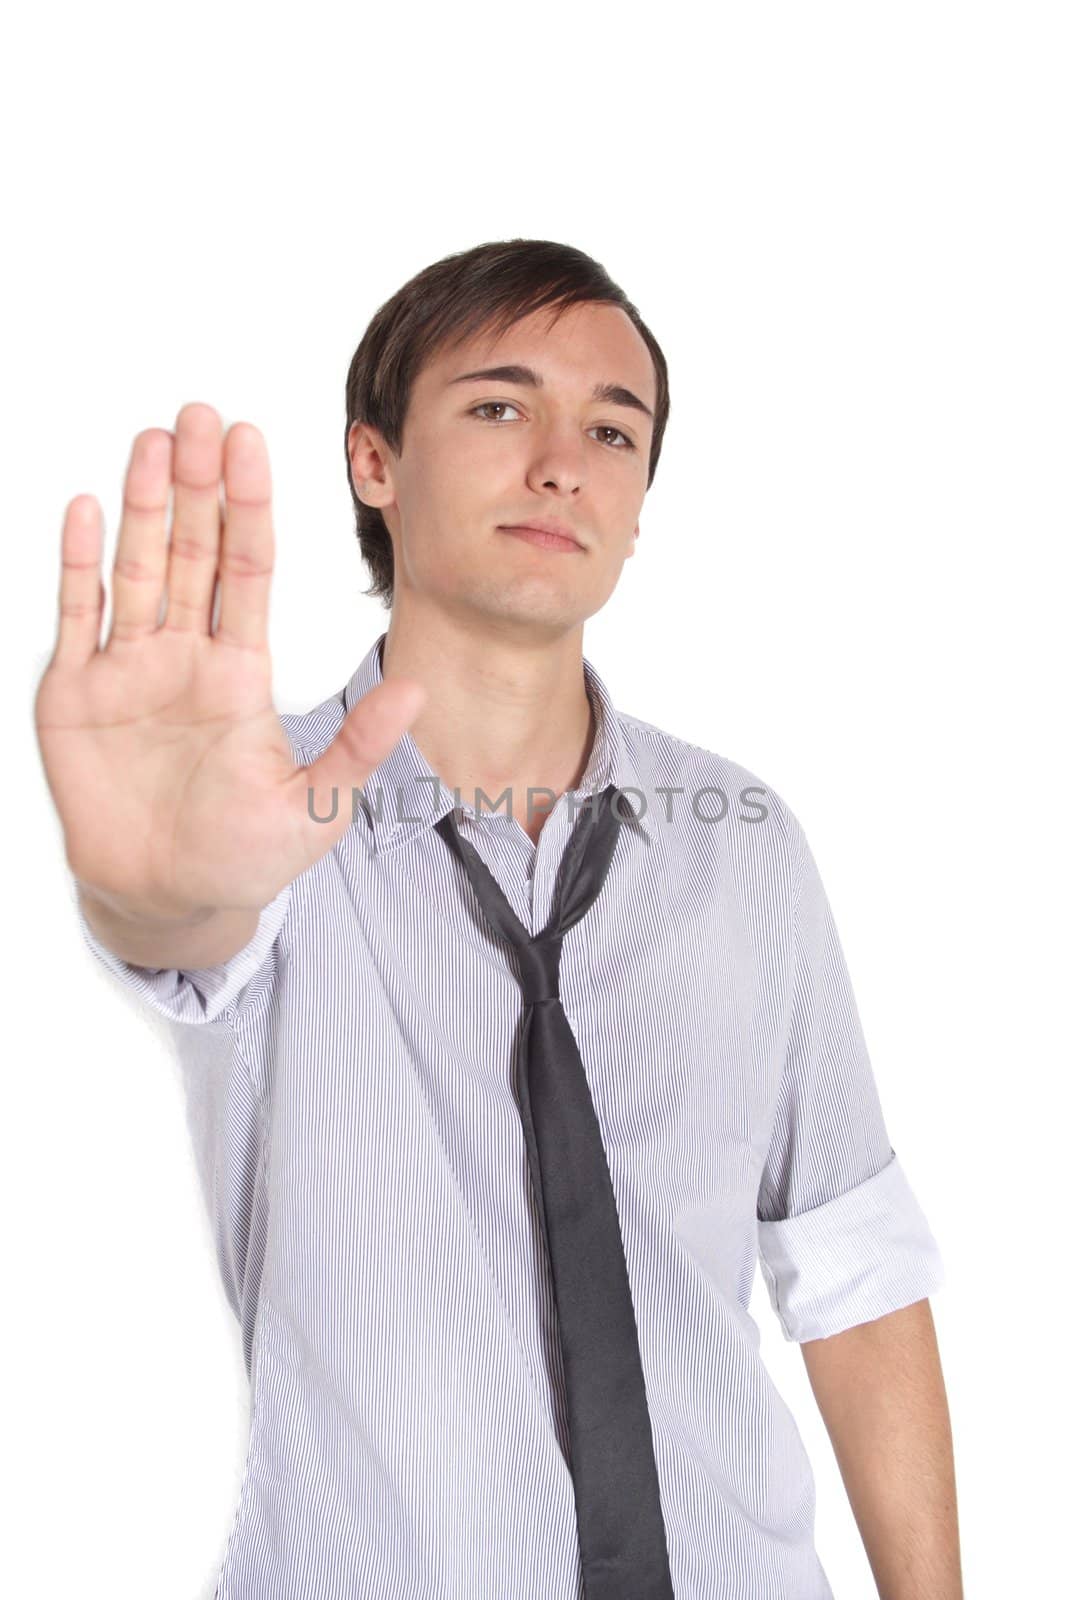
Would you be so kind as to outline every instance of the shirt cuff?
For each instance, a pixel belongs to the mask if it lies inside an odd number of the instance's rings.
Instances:
[[[123,985],[126,990],[172,1021],[198,1024],[214,1021],[231,1005],[264,960],[285,919],[292,890],[291,882],[261,911],[255,933],[248,944],[223,963],[208,967],[181,969],[165,969],[137,966],[121,958],[100,941],[86,920],[75,883],[74,890],[75,909],[84,939],[95,956]]]
[[[940,1251],[895,1154],[879,1173],[847,1192],[804,1213],[778,1220],[757,1222],[761,1271],[787,1341],[820,1339],[914,1303],[930,1295],[948,1280]]]

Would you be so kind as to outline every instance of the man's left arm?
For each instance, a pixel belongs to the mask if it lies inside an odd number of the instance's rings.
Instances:
[[[924,1299],[828,1337],[806,1340],[801,1344],[809,1380],[829,1435],[881,1600],[963,1600],[962,1577],[951,1425],[930,1302]]]

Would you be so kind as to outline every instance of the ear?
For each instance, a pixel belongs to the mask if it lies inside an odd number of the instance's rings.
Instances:
[[[638,523],[635,527],[630,546],[625,559],[629,559],[635,553],[636,543],[640,533],[640,527]]]
[[[386,502],[374,501],[373,494],[380,486],[391,492],[390,470],[383,457],[384,445],[378,432],[362,422],[354,422],[349,430],[347,447],[352,479],[359,498],[367,505],[373,505],[384,512],[385,507],[395,504],[395,496]]]

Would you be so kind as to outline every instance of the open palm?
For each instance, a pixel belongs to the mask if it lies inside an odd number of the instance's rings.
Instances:
[[[77,879],[145,915],[179,918],[207,908],[262,908],[292,879],[328,851],[350,824],[349,788],[363,785],[417,716],[426,694],[415,680],[391,678],[370,691],[349,714],[328,750],[308,767],[295,762],[273,702],[267,624],[274,559],[270,469],[263,437],[251,424],[237,423],[225,434],[214,408],[193,403],[179,412],[175,434],[152,428],[135,437],[128,466],[114,567],[111,631],[102,649],[99,643],[104,603],[101,513],[92,496],[78,496],[68,504],[63,526],[58,629],[54,653],[37,689],[34,717],[46,776],[64,831],[68,862]],[[307,786],[314,785],[317,815],[331,811],[331,787],[339,787],[338,814],[329,824],[309,816]],[[168,495],[174,486],[173,533],[167,531]]]

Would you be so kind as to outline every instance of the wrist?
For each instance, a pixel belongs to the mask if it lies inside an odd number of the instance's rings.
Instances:
[[[179,903],[169,903],[156,899],[117,895],[74,876],[80,894],[98,910],[119,922],[151,930],[167,931],[197,928],[218,915],[220,908],[212,906],[183,906]]]

